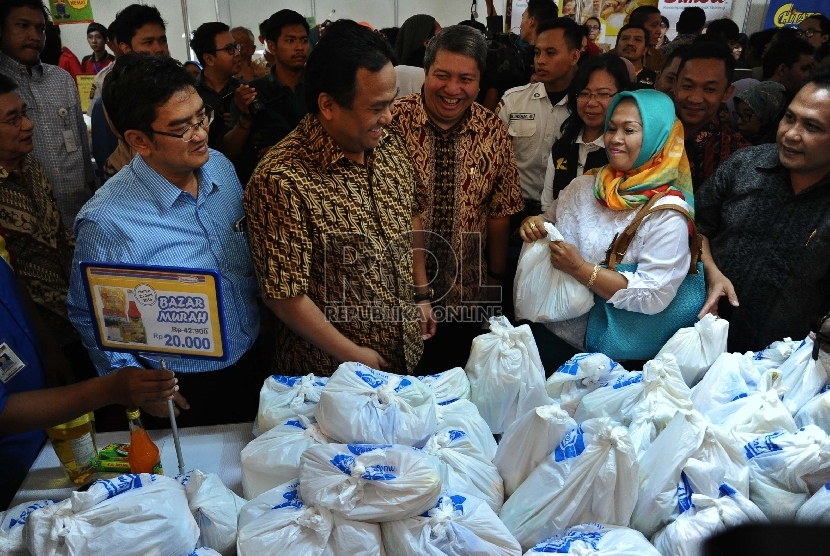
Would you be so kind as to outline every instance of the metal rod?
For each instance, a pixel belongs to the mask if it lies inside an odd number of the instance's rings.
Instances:
[[[399,0],[394,0],[394,25],[395,27],[399,27]]]
[[[310,7],[311,11],[310,15],[314,18],[315,23],[318,23],[316,19],[316,0],[310,0]]]
[[[188,13],[187,4],[187,0],[181,0],[182,15],[183,19],[184,31],[185,38],[186,54],[187,60],[191,60],[190,45],[190,33]]]
[[[185,467],[181,447],[174,407],[172,399],[168,399],[167,402],[169,416],[174,442],[178,463],[179,474],[184,475],[185,471]],[[160,366],[162,370],[167,370],[165,361],[162,359],[160,362]]]

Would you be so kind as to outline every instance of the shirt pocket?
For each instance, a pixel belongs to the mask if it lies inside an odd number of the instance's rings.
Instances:
[[[518,137],[522,138],[527,137],[532,137],[536,132],[537,125],[535,119],[526,119],[522,118],[518,119],[512,119],[512,116],[508,126],[508,132],[511,137]]]

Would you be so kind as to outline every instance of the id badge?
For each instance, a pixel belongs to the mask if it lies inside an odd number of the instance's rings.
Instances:
[[[0,380],[6,385],[21,370],[26,366],[23,362],[5,342],[0,343]]]
[[[63,131],[63,137],[67,154],[78,150],[78,146],[73,132],[70,128]]]

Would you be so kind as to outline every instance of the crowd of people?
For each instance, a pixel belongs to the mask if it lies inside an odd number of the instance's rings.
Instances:
[[[685,8],[670,42],[659,9],[643,5],[631,12],[608,53],[595,44],[603,24],[594,16],[581,25],[559,14],[552,0],[529,0],[517,37],[495,36],[474,20],[443,27],[431,15],[415,15],[398,28],[375,30],[369,23],[340,20],[315,29],[297,12],[280,9],[253,31],[219,22],[204,23],[190,41],[196,60],[184,64],[170,57],[165,22],[155,7],[136,4],[124,8],[109,26],[89,25],[90,54],[79,71],[96,74],[90,104],[91,140],[71,74],[44,60],[50,16],[40,0],[0,0],[0,413],[0,506],[7,503],[45,438],[42,429],[109,404],[140,405],[153,425],[163,426],[170,398],[183,426],[252,420],[262,382],[269,374],[330,375],[341,362],[352,361],[402,374],[427,374],[465,365],[473,341],[491,315],[512,315],[513,281],[521,245],[545,238],[545,223],[554,223],[565,239],[549,243],[551,265],[587,286],[601,302],[625,311],[657,316],[670,305],[697,256],[692,230],[700,231],[708,297],[698,316],[711,312],[729,321],[729,351],[756,351],[783,337],[804,338],[830,306],[830,19],[812,14],[795,29],[766,30],[742,39],[731,20],[707,21],[702,9]],[[214,269],[221,273],[228,360],[174,359],[161,371],[159,358],[100,350],[79,264],[83,261]],[[585,346],[588,314],[561,322],[531,325],[548,375]],[[636,264],[634,271],[609,269],[609,246],[635,219],[640,225],[618,262]],[[253,59],[258,41],[266,52],[262,60]],[[750,78],[735,79],[742,65]]]

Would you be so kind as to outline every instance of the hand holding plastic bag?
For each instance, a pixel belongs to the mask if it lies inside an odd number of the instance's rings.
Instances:
[[[556,241],[564,241],[562,234],[550,223],[545,223],[546,237],[531,243],[524,244],[520,255],[514,283],[514,306],[517,320],[528,320],[532,322],[552,322],[569,320],[588,313],[594,304],[594,295],[587,287],[570,275],[555,268],[550,261],[550,243]]]

